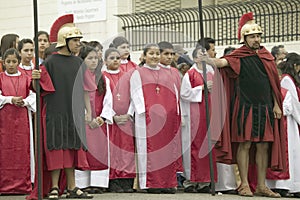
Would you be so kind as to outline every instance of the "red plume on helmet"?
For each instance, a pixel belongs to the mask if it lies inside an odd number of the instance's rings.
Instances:
[[[74,18],[73,14],[68,14],[61,16],[57,19],[56,20],[53,24],[50,30],[50,34],[49,38],[50,42],[57,42],[58,31],[59,31],[61,27],[62,29],[62,26],[68,24],[72,24],[74,20]]]
[[[238,34],[238,39],[240,42],[241,36],[241,30],[242,28],[248,21],[253,20],[254,20],[253,14],[254,13],[251,12],[247,13],[243,15],[242,16],[239,21]]]

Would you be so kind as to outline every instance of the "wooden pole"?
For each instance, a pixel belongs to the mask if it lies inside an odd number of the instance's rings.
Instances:
[[[206,111],[206,122],[208,138],[208,142],[209,158],[210,173],[211,187],[211,193],[214,197],[215,193],[215,189],[214,174],[213,160],[212,153],[212,143],[211,139],[210,122],[209,105],[208,96],[207,79],[207,75],[206,62],[204,61],[202,61],[203,72],[204,86],[205,105]],[[200,31],[201,38],[203,42],[203,44],[201,44],[203,48],[203,53],[205,52],[204,35],[203,23],[202,4],[202,0],[198,0],[199,15]]]
[[[42,171],[41,148],[41,136],[40,131],[41,133],[40,122],[41,117],[40,108],[40,87],[39,80],[35,80],[36,94],[36,107],[37,105],[36,112],[35,122],[36,126],[36,153],[37,169],[38,167],[37,174],[36,173],[38,182],[36,183],[38,188],[38,200],[42,200],[42,176],[41,169]],[[39,70],[39,60],[38,39],[38,17],[37,4],[37,0],[33,0],[34,16],[34,33],[35,53],[35,69]]]

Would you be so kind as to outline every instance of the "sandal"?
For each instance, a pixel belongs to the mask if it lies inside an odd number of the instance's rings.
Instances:
[[[66,198],[82,199],[91,199],[94,197],[86,192],[84,192],[77,187],[76,187],[72,190],[67,190],[67,193]]]
[[[244,185],[242,186],[241,184],[237,190],[238,194],[241,196],[249,197],[253,197],[253,192],[252,194],[250,187],[248,185]]]
[[[50,191],[47,196],[48,196],[48,199],[53,200],[58,200],[59,198],[59,189],[56,187],[54,187],[50,189]]]
[[[261,188],[257,187],[255,192],[254,195],[257,196],[261,196],[275,198],[279,198],[282,196],[278,193],[274,192],[267,187],[265,186]]]

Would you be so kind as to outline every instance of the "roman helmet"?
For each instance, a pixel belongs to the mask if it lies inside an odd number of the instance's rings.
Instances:
[[[54,22],[50,30],[50,38],[49,36],[50,42],[57,42],[56,47],[56,48],[66,46],[66,39],[71,38],[82,38],[83,36],[81,32],[75,25],[73,22],[74,16],[73,18],[73,14],[68,14],[60,17]]]
[[[244,39],[246,35],[257,34],[261,34],[263,33],[261,27],[257,24],[256,24],[254,19],[253,14],[254,13],[250,12],[245,14],[240,18],[238,30],[238,39],[241,45],[242,44],[244,43]]]

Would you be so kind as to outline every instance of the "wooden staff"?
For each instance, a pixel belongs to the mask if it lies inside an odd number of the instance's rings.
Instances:
[[[210,122],[209,106],[208,97],[208,91],[207,84],[206,63],[205,61],[201,61],[202,63],[203,70],[204,88],[205,103],[206,113],[206,121],[208,138],[208,142],[209,158],[210,173],[211,187],[211,193],[214,197],[215,193],[215,189],[214,174],[213,160],[212,153],[212,144],[211,139]],[[201,44],[203,48],[203,53],[205,53],[204,37],[203,21],[202,6],[202,0],[198,0],[199,15],[200,31],[201,38],[203,42],[203,44]]]
[[[40,125],[41,114],[40,111],[40,84],[38,78],[35,82],[36,92],[36,115],[35,119],[36,129],[36,158],[38,167],[37,174],[38,200],[42,200],[43,199],[42,194],[42,170],[41,149],[41,142]],[[39,61],[38,40],[38,17],[37,4],[37,0],[33,0],[34,16],[34,33],[35,53],[35,69],[39,70]]]

